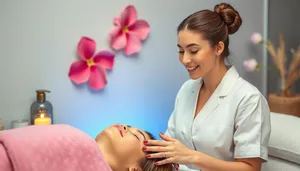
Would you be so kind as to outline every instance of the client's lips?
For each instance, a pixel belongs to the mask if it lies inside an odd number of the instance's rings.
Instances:
[[[119,130],[121,136],[123,137],[123,134],[121,126],[117,125],[114,126]]]

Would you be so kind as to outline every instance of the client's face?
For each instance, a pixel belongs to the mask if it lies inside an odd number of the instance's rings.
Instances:
[[[109,150],[110,155],[117,156],[118,160],[120,161],[124,161],[123,165],[129,165],[136,164],[143,159],[145,159],[145,154],[142,149],[143,145],[143,141],[146,139],[150,139],[150,136],[145,132],[139,129],[124,125],[117,124],[111,125],[113,126],[108,127],[104,130],[97,136],[96,141],[100,141],[101,143],[105,140],[105,147],[108,152]]]

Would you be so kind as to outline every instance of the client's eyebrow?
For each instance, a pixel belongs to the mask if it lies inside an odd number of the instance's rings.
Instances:
[[[137,129],[137,130],[144,138],[145,141],[146,139],[146,138],[143,132]],[[129,126],[128,124],[127,127],[131,128],[130,124]]]
[[[146,137],[145,137],[144,133],[139,130],[136,130],[140,133],[140,135],[141,133],[144,138],[145,141]]]

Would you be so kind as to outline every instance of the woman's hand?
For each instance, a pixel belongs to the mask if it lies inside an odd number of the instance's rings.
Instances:
[[[162,160],[155,163],[155,165],[162,165],[170,163],[186,164],[190,164],[193,152],[194,151],[186,147],[179,141],[170,137],[166,136],[161,133],[160,132],[160,137],[165,141],[155,140],[146,140],[144,143],[146,146],[142,149],[146,152],[157,152],[155,153],[146,155],[147,158],[166,158]]]

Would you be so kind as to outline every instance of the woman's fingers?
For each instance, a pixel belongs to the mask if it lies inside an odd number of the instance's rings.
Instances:
[[[172,152],[158,152],[160,153],[147,154],[146,157],[149,158],[156,158],[165,159],[161,161],[155,163],[156,166],[161,165],[172,163],[173,167],[177,170],[179,169],[179,164],[175,163],[174,162],[174,158],[173,158],[174,156]]]
[[[155,165],[158,166],[167,164],[172,163],[174,162],[174,158],[170,157],[171,158],[167,158],[163,160],[155,162]]]
[[[149,158],[166,158],[173,157],[173,153],[169,152],[158,152],[160,153],[147,154],[146,157]]]
[[[179,164],[175,163],[172,164],[174,168],[178,171],[179,169]]]
[[[172,142],[176,141],[176,139],[169,137],[165,135],[160,132],[159,136],[164,140],[167,141]]]
[[[165,141],[157,140],[145,140],[144,143],[145,145],[156,146],[166,146],[170,145],[170,143]]]
[[[168,147],[160,146],[144,146],[142,149],[143,151],[148,152],[163,152],[170,151]]]

